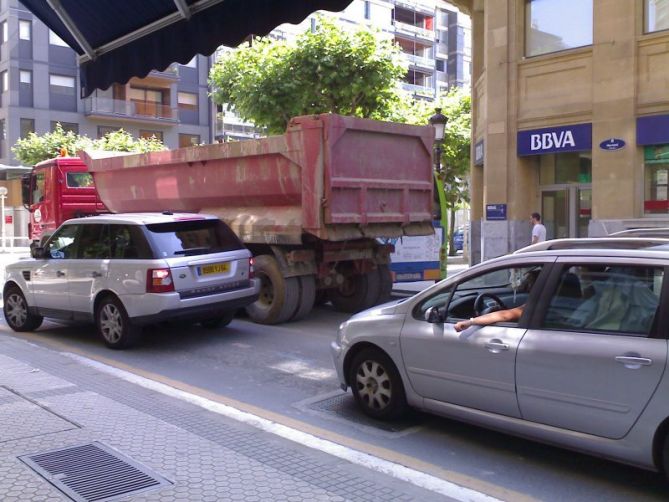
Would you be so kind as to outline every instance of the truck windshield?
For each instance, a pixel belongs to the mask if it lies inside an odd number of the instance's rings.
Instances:
[[[155,245],[158,255],[162,257],[199,255],[241,249],[245,247],[230,228],[223,222],[219,220],[187,220],[156,224],[150,224],[146,226]]]

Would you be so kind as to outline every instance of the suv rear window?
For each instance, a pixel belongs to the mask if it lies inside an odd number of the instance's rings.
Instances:
[[[189,256],[236,250],[245,248],[243,244],[230,228],[223,222],[219,220],[187,220],[165,223],[145,225],[155,245],[155,250],[160,257]]]

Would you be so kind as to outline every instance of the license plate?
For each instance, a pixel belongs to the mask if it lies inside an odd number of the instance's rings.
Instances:
[[[201,276],[208,275],[219,274],[229,272],[230,268],[230,262],[225,262],[223,263],[218,263],[199,267],[199,273]]]

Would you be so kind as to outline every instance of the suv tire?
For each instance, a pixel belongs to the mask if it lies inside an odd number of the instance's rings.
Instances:
[[[125,349],[137,342],[142,328],[132,325],[125,309],[120,300],[113,296],[106,296],[97,305],[95,318],[96,328],[99,336],[109,348],[116,349]]]
[[[25,297],[19,287],[15,286],[9,286],[4,293],[4,301],[3,310],[4,316],[10,328],[17,332],[26,332],[35,330],[43,323],[43,317],[30,313]]]

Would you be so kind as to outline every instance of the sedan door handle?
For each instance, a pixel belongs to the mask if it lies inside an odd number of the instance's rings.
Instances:
[[[490,352],[494,353],[498,353],[502,351],[506,351],[509,350],[509,345],[505,343],[504,343],[500,340],[491,340],[490,342],[486,342],[485,344],[485,348],[489,350]]]
[[[57,271],[56,272],[56,276],[59,277],[64,277],[66,275],[65,272],[64,272],[60,270]]]
[[[642,366],[649,366],[652,364],[652,360],[648,358],[631,356],[616,356],[615,360],[630,369],[638,369]]]

